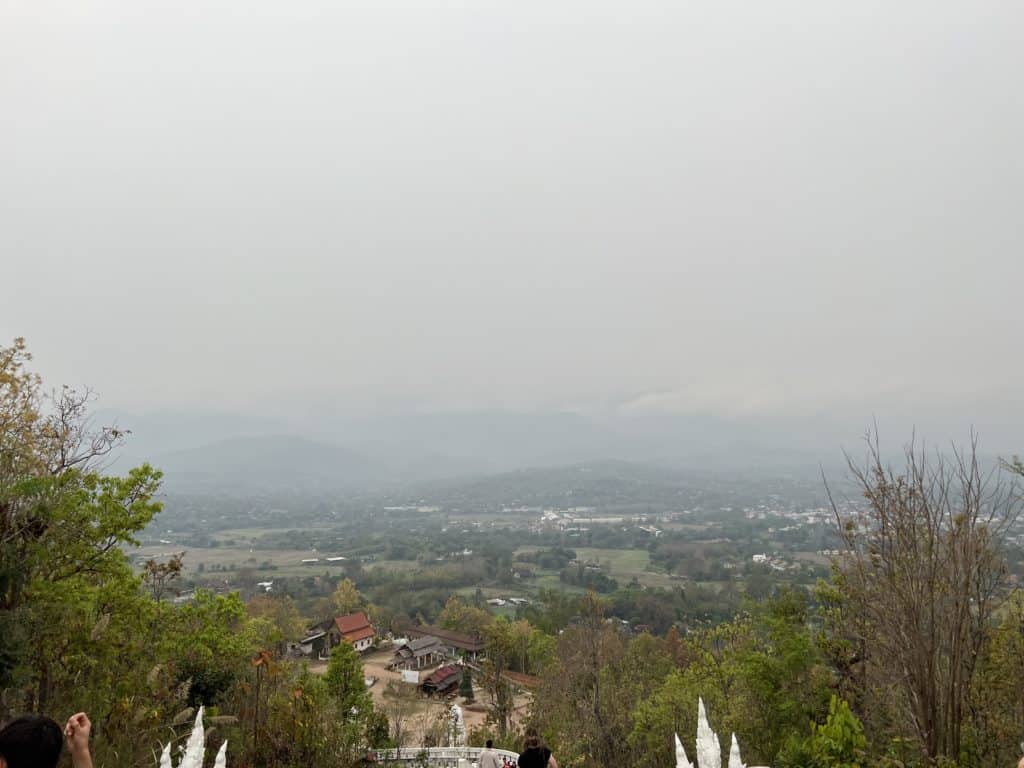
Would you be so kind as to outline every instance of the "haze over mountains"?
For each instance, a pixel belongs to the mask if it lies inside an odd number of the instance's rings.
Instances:
[[[129,455],[165,466],[170,488],[179,483],[384,483],[608,459],[754,470],[834,461],[877,419],[884,438],[899,444],[916,428],[931,444],[964,439],[977,426],[983,452],[1024,452],[1024,359],[1019,350],[1023,179],[1019,161],[1024,101],[1007,96],[1019,91],[1024,4],[1004,2],[980,15],[973,4],[857,2],[689,3],[643,0],[624,17],[621,3],[428,4],[248,1],[202,4],[195,20],[178,6],[109,0],[69,14],[62,4],[15,2],[0,29],[0,47],[18,66],[4,69],[0,90],[13,120],[0,121],[0,247],[14,268],[0,285],[0,344],[24,334],[47,384],[89,385],[134,433]]]
[[[746,475],[783,472],[803,477],[815,477],[822,468],[840,471],[843,449],[860,452],[860,437],[871,422],[844,430],[838,422],[821,417],[787,420],[754,416],[729,418],[704,414],[647,413],[600,417],[568,412],[517,412],[499,411],[410,413],[349,416],[327,414],[318,422],[221,412],[160,412],[134,414],[106,410],[96,413],[97,423],[114,423],[133,432],[115,463],[118,467],[147,460],[164,470],[168,490],[254,492],[290,489],[312,491],[381,489],[443,479],[468,478],[531,468],[551,468],[598,461],[622,461],[677,470],[728,471]],[[970,434],[937,431],[921,435],[931,443],[946,445],[949,439],[966,440]],[[887,432],[882,424],[883,439],[893,449],[912,434],[904,430]],[[983,452],[1007,455],[1014,450],[982,443]]]

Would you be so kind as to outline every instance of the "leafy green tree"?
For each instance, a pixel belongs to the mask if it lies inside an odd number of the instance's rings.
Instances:
[[[390,725],[387,715],[379,709],[372,707],[364,716],[364,730],[365,742],[370,748],[381,749],[391,748],[396,746],[390,737]]]
[[[193,602],[164,614],[163,618],[173,630],[164,636],[168,654],[178,672],[179,679],[189,685],[189,702],[192,706],[215,704],[245,673],[251,656],[259,647],[258,629],[248,619],[245,607],[238,594],[216,595],[204,590],[198,590]]]
[[[998,625],[991,630],[974,684],[971,725],[967,747],[978,765],[1011,765],[1019,756],[1019,742],[1024,730],[1024,697],[1021,693],[1021,682],[1024,678],[1024,591],[1017,589],[1010,596]]]
[[[826,709],[831,691],[831,673],[822,665],[818,650],[808,626],[808,604],[806,595],[802,590],[785,588],[773,599],[756,607],[752,615],[751,642],[742,646],[734,657],[735,694],[730,694],[730,712],[737,734],[742,734],[751,750],[768,760],[780,750],[790,735]]]
[[[339,615],[345,615],[365,609],[367,604],[365,599],[351,579],[345,578],[340,582],[331,596],[332,609]]]
[[[719,732],[735,731],[747,759],[769,764],[794,734],[804,735],[807,722],[823,717],[829,700],[831,675],[820,660],[808,622],[807,599],[801,592],[784,590],[774,599],[754,607],[754,612],[694,634],[683,641],[676,637],[663,643],[670,668],[678,659],[684,662],[655,686],[649,696],[643,692],[635,699],[634,724],[629,738],[639,766],[655,766],[671,761],[671,734],[676,731],[683,740],[692,740],[696,731],[697,699],[702,696]]]
[[[527,667],[524,671],[529,674],[543,676],[557,660],[557,639],[537,628],[532,628],[530,632],[527,647]]]
[[[712,653],[695,643],[689,650],[690,661],[685,669],[673,669],[647,698],[634,703],[632,729],[628,740],[638,768],[653,768],[671,763],[674,747],[672,739],[676,732],[686,744],[688,753],[695,754],[693,737],[696,733],[698,696],[703,698],[719,729],[722,730],[722,715],[728,711],[727,696],[730,686],[727,673]]]
[[[26,368],[31,358],[21,338],[10,347],[0,347],[0,616],[4,650],[0,654],[0,686],[19,682],[19,690],[38,709],[54,697],[61,666],[42,657],[41,645],[59,652],[64,631],[75,622],[65,623],[65,614],[87,620],[89,604],[85,596],[103,584],[123,586],[133,579],[121,546],[136,543],[134,537],[161,508],[154,499],[161,475],[147,465],[131,470],[124,478],[105,476],[97,469],[102,458],[120,443],[124,434],[115,428],[90,429],[86,409],[89,396],[66,387],[46,396],[40,377]],[[39,629],[48,634],[47,643],[31,642]],[[75,638],[67,637],[67,647],[79,644]],[[93,621],[106,612],[99,605]]]
[[[504,673],[510,669],[511,662],[516,652],[516,645],[511,623],[506,619],[500,618],[487,625],[484,630],[485,646],[485,658],[482,664],[482,685],[488,696],[490,702],[488,720],[495,725],[501,738],[505,738],[510,729],[514,701],[512,687]]]
[[[246,607],[249,616],[266,620],[267,631],[260,637],[260,644],[264,647],[276,649],[278,653],[283,653],[288,643],[302,638],[308,624],[301,616],[295,602],[290,596],[264,595],[257,595],[250,600]]]
[[[241,713],[238,730],[226,734],[232,744],[232,760],[238,765],[249,765],[258,768],[308,768],[312,766],[327,765],[350,768],[360,765],[367,745],[378,746],[380,720],[368,710],[363,717],[344,716],[328,689],[328,684],[322,676],[311,673],[307,667],[271,661],[251,669],[249,679],[237,688],[228,703],[233,710]]]
[[[133,535],[144,528],[161,506],[153,500],[161,475],[147,465],[132,470],[123,478],[106,476],[97,471],[99,461],[121,443],[124,433],[112,427],[92,431],[86,414],[89,397],[66,386],[51,396],[44,395],[40,378],[25,368],[31,358],[20,338],[10,348],[0,347],[0,555],[4,566],[0,571],[0,608],[10,610],[18,607],[35,578],[58,583],[80,574],[99,576],[125,562],[118,546],[135,542]]]
[[[370,696],[366,688],[363,666],[358,654],[349,643],[342,642],[333,649],[324,678],[329,695],[335,700],[343,720],[350,720],[362,714],[368,713],[372,708]]]
[[[522,614],[531,624],[547,634],[553,636],[568,626],[573,617],[578,615],[580,611],[580,598],[557,589],[540,589],[535,602],[522,610]]]
[[[864,768],[866,741],[862,725],[845,701],[832,696],[826,721],[822,724],[811,724],[811,736],[803,741],[793,737],[778,757],[779,768]]]
[[[628,737],[631,727],[631,714],[636,701],[627,692],[623,660],[626,654],[626,643],[613,625],[605,620],[606,603],[592,592],[582,598],[580,619],[575,626],[565,630],[558,640],[558,662],[544,679],[536,698],[532,717],[542,727],[545,737],[556,749],[562,763],[596,767],[633,763],[635,755],[629,750]]]
[[[472,677],[471,668],[467,666],[463,668],[459,689],[459,694],[466,702],[471,703],[475,700],[474,691],[472,683]]]
[[[487,610],[467,604],[457,595],[453,595],[447,601],[438,618],[438,623],[442,628],[474,635],[481,634],[494,620],[493,615]]]
[[[192,693],[194,698],[222,697],[243,672],[252,644],[245,612],[237,598],[198,597],[196,606],[177,608],[160,602],[162,582],[174,576],[174,566],[153,563],[145,589],[123,552],[161,508],[155,499],[161,474],[144,464],[119,477],[102,473],[102,458],[122,441],[124,433],[114,428],[91,429],[87,412],[88,396],[65,387],[45,396],[39,376],[27,371],[28,353],[19,339],[11,348],[0,348],[0,632],[0,720],[13,711],[37,711],[61,720],[75,710],[89,711],[95,726],[94,753],[97,764],[141,764]]]

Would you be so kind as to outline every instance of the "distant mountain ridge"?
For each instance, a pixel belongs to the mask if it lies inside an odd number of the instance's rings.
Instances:
[[[230,438],[197,447],[156,455],[150,461],[164,472],[166,487],[170,490],[208,491],[221,489],[262,491],[287,489],[326,490],[359,489],[378,484],[385,473],[384,468],[363,455],[337,445],[291,435],[269,435]]]
[[[336,414],[311,410],[306,414],[250,415],[214,412],[161,412],[137,415],[100,410],[93,420],[98,424],[115,424],[133,433],[111,468],[116,472],[146,460],[164,470],[168,489],[254,491],[292,489],[353,491],[408,487],[413,484],[455,478],[468,478],[613,460],[684,470],[817,477],[823,464],[830,473],[842,470],[844,445],[859,456],[861,424],[844,433],[828,420],[811,418],[801,422],[755,418],[726,418],[709,414],[629,413],[592,417],[570,412],[496,412]],[[885,435],[893,441],[910,435]]]
[[[821,477],[776,475],[745,472],[740,470],[693,470],[617,460],[603,460],[563,466],[529,468],[484,476],[460,478],[413,485],[406,491],[405,504],[417,499],[444,498],[455,508],[493,511],[508,507],[553,507],[557,508],[592,507],[607,513],[610,509],[641,515],[650,509],[687,509],[735,505],[736,493],[741,489],[748,499],[752,487],[766,495],[774,493],[789,500],[813,504],[826,503]]]

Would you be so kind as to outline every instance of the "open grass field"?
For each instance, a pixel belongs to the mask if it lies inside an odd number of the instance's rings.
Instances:
[[[220,530],[211,534],[211,538],[218,542],[234,541],[237,546],[250,545],[265,535],[284,533],[297,530],[295,526],[288,526],[284,527],[244,528],[236,528]],[[313,530],[331,530],[331,526],[303,525],[302,530],[307,532]]]
[[[667,574],[650,571],[650,555],[646,550],[632,549],[612,549],[572,547],[581,561],[608,565],[610,576],[623,585],[635,578],[644,586],[668,588],[678,585],[678,581],[670,579]],[[557,588],[569,591],[580,591],[562,583],[559,579],[557,572],[540,570],[531,582],[536,588]],[[519,548],[516,553],[535,551],[540,548],[533,546]]]
[[[708,530],[711,526],[707,523],[694,523],[670,521],[659,524],[661,528],[667,531],[686,532],[684,531],[702,533]]]
[[[814,551],[797,551],[793,553],[793,558],[798,560],[824,566],[830,565],[832,558],[828,556],[822,555]]]
[[[583,594],[587,591],[582,587],[566,584],[561,581],[557,572],[549,571],[538,571],[536,577],[529,582],[538,590],[543,589],[549,590],[553,589],[562,591],[573,594]]]
[[[609,566],[611,576],[624,585],[635,577],[640,584],[650,587],[670,588],[678,584],[664,573],[650,571],[650,554],[645,550],[634,549],[630,550],[587,548],[576,548],[577,556],[582,560]]]
[[[218,540],[234,540],[237,546],[199,547],[184,547],[180,545],[149,545],[128,551],[139,564],[150,558],[161,561],[174,554],[184,550],[184,577],[191,577],[198,573],[202,563],[204,575],[247,568],[252,569],[257,577],[271,579],[275,577],[299,577],[341,572],[344,564],[326,562],[325,558],[332,554],[304,549],[257,549],[241,544],[244,533],[240,530],[218,534]],[[366,570],[381,569],[391,572],[407,572],[422,567],[414,561],[398,560],[382,560],[363,564]],[[310,558],[318,558],[319,562],[305,566],[301,561]],[[253,534],[263,533],[270,529],[252,529]]]
[[[650,554],[645,550],[636,550],[589,548],[575,548],[578,559],[587,562],[596,562],[602,565],[610,566],[612,576],[618,578],[625,576],[639,575],[645,572],[650,564]]]
[[[258,579],[311,576],[342,571],[342,563],[329,563],[324,559],[333,553],[299,549],[259,549],[250,545],[260,536],[272,530],[292,530],[287,528],[277,529],[240,528],[218,532],[215,539],[219,542],[232,542],[232,546],[202,547],[183,547],[179,545],[147,545],[131,551],[138,565],[150,558],[164,561],[169,555],[185,550],[184,575],[187,579],[201,573],[207,576],[250,568]],[[574,548],[581,560],[607,566],[611,576],[624,586],[635,577],[644,586],[669,588],[679,584],[665,574],[650,571],[650,554],[645,550],[634,549]],[[530,596],[540,589],[560,589],[581,594],[584,590],[562,583],[556,571],[537,570],[535,577],[518,584],[484,589],[485,597]],[[392,572],[409,572],[421,567],[416,561],[396,560],[384,560],[363,564],[366,570],[380,569]],[[459,590],[460,594],[471,596],[475,591],[475,586]],[[537,550],[534,545],[519,548],[516,553]],[[811,553],[803,553],[808,560],[815,561],[821,557]],[[303,564],[302,559],[319,558],[319,563]]]
[[[254,550],[248,547],[236,547],[188,548],[175,545],[143,546],[130,552],[140,563],[150,558],[162,561],[172,554],[185,551],[183,562],[185,576],[189,577],[199,572],[200,563],[205,574],[214,574],[222,570],[237,570],[250,567],[258,577],[316,575],[328,571],[340,570],[340,566],[323,561],[324,554],[304,550]],[[304,566],[300,560],[312,557],[322,558],[319,563]]]
[[[410,572],[422,567],[419,563],[409,560],[380,560],[365,564],[363,569],[367,571],[379,569],[390,572]]]

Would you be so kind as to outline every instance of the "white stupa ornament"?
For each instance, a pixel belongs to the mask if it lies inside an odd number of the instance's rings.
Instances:
[[[187,742],[182,751],[182,755],[177,768],[203,768],[205,752],[205,732],[203,724],[204,707],[200,707],[196,715],[192,730]],[[171,745],[169,742],[163,749],[160,757],[159,768],[173,768],[171,756]],[[215,758],[214,768],[226,768],[226,755],[227,741],[223,741]]]
[[[195,719],[193,729],[185,747],[183,756],[177,768],[202,768],[205,751],[205,734],[203,722],[204,707],[200,706]]]
[[[677,734],[675,734],[675,744],[676,764],[676,768],[695,768],[686,755],[685,750]]]
[[[462,710],[457,704],[452,704],[450,714],[452,727],[451,742],[451,746],[458,747],[466,747],[466,729],[464,720]]]
[[[735,733],[733,733],[731,739],[730,756],[729,754],[728,768],[747,768],[742,762],[739,748]]]
[[[698,698],[698,716],[696,750],[697,765],[701,768],[721,768],[722,754],[719,739],[710,726],[707,719],[705,708],[702,698]]]

